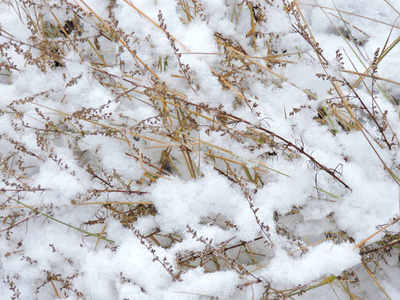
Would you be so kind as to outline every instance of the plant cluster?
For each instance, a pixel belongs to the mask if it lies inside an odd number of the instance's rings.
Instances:
[[[327,58],[312,31],[300,1],[225,1],[227,21],[237,27],[238,37],[223,31],[213,31],[214,53],[199,53],[177,38],[162,5],[153,18],[130,1],[105,1],[96,8],[93,1],[49,1],[19,0],[1,2],[0,7],[17,17],[26,30],[22,35],[0,26],[0,72],[2,89],[10,92],[1,101],[0,163],[1,167],[1,239],[11,251],[2,254],[4,261],[17,258],[29,265],[43,269],[31,283],[37,298],[47,295],[85,299],[89,297],[78,283],[82,274],[77,260],[49,240],[48,250],[62,262],[62,266],[40,265],[40,258],[25,252],[24,232],[32,234],[31,226],[38,229],[51,223],[64,226],[69,233],[82,237],[82,246],[119,252],[119,231],[134,237],[153,258],[143,258],[161,266],[173,282],[182,282],[189,271],[200,267],[207,273],[233,271],[241,281],[235,286],[237,293],[255,289],[262,290],[261,299],[292,299],[328,287],[353,299],[361,299],[360,292],[373,280],[385,296],[391,297],[381,284],[378,271],[397,264],[391,258],[399,254],[399,232],[394,229],[399,219],[394,212],[376,232],[384,232],[382,239],[370,241],[371,235],[356,245],[353,233],[341,227],[335,209],[358,188],[344,172],[353,159],[344,153],[336,165],[328,165],[308,144],[303,119],[322,128],[323,138],[335,144],[339,135],[355,134],[366,140],[378,160],[389,185],[400,185],[397,154],[400,144],[396,131],[399,114],[398,101],[393,94],[400,83],[378,76],[380,64],[388,54],[396,48],[399,38],[377,50],[371,59],[364,56],[363,43],[351,35],[355,30],[362,31],[346,21],[343,12],[327,9],[315,4],[329,18],[339,15],[341,27],[332,21],[332,25],[365,67],[363,71],[347,70],[344,62],[350,55],[338,49],[335,59]],[[171,182],[170,194],[176,193],[176,178],[188,182],[202,182],[211,171],[222,177],[245,204],[252,218],[247,221],[258,228],[258,236],[237,237],[244,229],[230,213],[210,209],[197,224],[187,224],[179,230],[169,231],[157,222],[157,217],[164,217],[151,193],[160,183]],[[315,246],[327,241],[335,245],[352,242],[362,258],[358,270],[351,269],[304,284],[290,287],[274,283],[274,277],[266,278],[259,273],[277,254],[277,249],[285,249],[289,256],[299,259]],[[310,176],[304,195],[299,195],[299,204],[268,212],[259,197],[269,186],[294,177],[299,171]],[[209,25],[211,16],[206,4],[195,0],[170,1],[184,26]],[[325,203],[328,208],[322,223],[331,225],[315,241],[309,242],[295,226],[316,203]],[[279,117],[264,110],[271,106],[256,88],[261,86],[273,94],[289,88],[301,100]],[[268,31],[266,27],[271,8],[283,12],[293,26],[286,34],[295,34],[304,44],[304,51],[282,44],[286,33]],[[296,84],[284,72],[294,64],[313,65],[317,71],[312,75],[326,88],[325,92]],[[19,287],[26,279],[17,274],[2,274],[2,280],[16,300],[31,296],[22,294]],[[144,295],[150,291],[121,270],[117,284],[137,286]],[[142,29],[138,23],[129,31],[127,21],[118,19],[124,9],[146,24]],[[224,239],[206,235],[204,228],[215,228],[227,233]],[[287,123],[287,128],[279,128],[273,124],[278,118]],[[224,99],[211,99],[213,91],[223,95]],[[141,219],[154,225],[145,228]],[[182,202],[176,201],[177,214]]]

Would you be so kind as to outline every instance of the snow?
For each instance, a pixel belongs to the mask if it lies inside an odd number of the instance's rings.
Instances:
[[[398,12],[386,1],[297,1],[328,65],[323,66],[309,42],[294,30],[299,27],[293,15],[287,13],[287,1],[175,1],[131,1],[100,1],[2,1],[0,5],[0,175],[1,218],[0,235],[0,299],[267,299],[279,299],[278,290],[295,299],[344,299],[350,296],[339,277],[354,273],[358,280],[348,283],[355,298],[387,299],[382,289],[393,299],[400,299],[398,246],[367,255],[361,252],[398,240],[399,222],[372,237],[381,227],[399,217],[399,204],[399,109],[384,93],[388,92],[399,102],[400,87],[392,82],[365,80],[355,87],[358,99],[346,85],[340,87],[364,130],[345,129],[348,114],[330,81],[318,78],[317,73],[346,79],[352,86],[359,77],[340,69],[363,73],[372,62],[377,49],[387,49],[399,36]],[[398,82],[399,50],[397,44],[379,63],[376,76]],[[73,44],[49,24],[63,23],[76,16],[84,32],[74,35]],[[256,53],[250,23],[251,11],[246,2],[265,16],[257,25]],[[243,57],[229,60],[215,36],[230,47],[248,55],[258,66]],[[192,20],[188,21],[182,5],[187,2],[198,10]],[[318,121],[320,106],[331,109],[325,123]],[[179,97],[189,103],[190,114],[177,104]],[[363,265],[369,266],[382,288],[378,287]],[[368,113],[375,113],[376,121],[389,126],[379,129]],[[288,53],[278,64],[271,56]],[[170,37],[159,26],[160,13]],[[326,285],[318,285],[332,275],[337,279]],[[117,30],[110,33],[98,17]],[[247,136],[260,133],[258,144]],[[333,108],[342,113],[340,123],[334,115]],[[337,58],[337,49],[344,55],[340,63]],[[366,240],[367,248],[354,246]],[[50,32],[38,31],[40,23]],[[239,119],[225,118],[221,111]],[[351,31],[344,38],[338,31]],[[231,88],[224,85],[223,80],[230,80]],[[364,104],[368,111],[355,108]]]
[[[267,267],[260,272],[262,276],[267,277],[274,278],[274,281],[287,287],[293,285],[299,285],[304,284],[316,278],[323,278],[323,276],[332,273],[339,273],[343,270],[355,265],[361,261],[356,250],[349,244],[335,245],[332,243],[326,242],[312,248],[305,256],[300,259],[293,258],[292,256],[287,255],[286,251],[276,251],[277,260],[273,260]]]

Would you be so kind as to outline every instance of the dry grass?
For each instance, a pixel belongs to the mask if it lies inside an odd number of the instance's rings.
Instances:
[[[310,168],[324,172],[345,193],[351,190],[351,182],[345,182],[337,170],[325,165],[306,150],[301,139],[294,142],[266,127],[254,123],[211,103],[195,102],[184,93],[203,90],[195,70],[187,62],[191,56],[216,56],[219,60],[218,66],[210,66],[210,72],[219,82],[222,89],[232,91],[232,103],[225,104],[239,110],[245,108],[256,115],[257,101],[251,98],[245,83],[248,78],[279,88],[285,83],[298,87],[277,71],[294,62],[303,53],[280,53],[273,46],[280,37],[271,32],[268,36],[258,30],[258,24],[263,22],[268,4],[232,1],[232,24],[246,20],[252,53],[238,41],[215,31],[215,40],[219,53],[196,53],[173,36],[161,10],[156,21],[147,15],[131,1],[125,1],[132,14],[137,14],[167,39],[171,47],[171,54],[150,59],[140,57],[134,46],[153,45],[152,36],[146,41],[136,40],[134,33],[123,32],[113,14],[116,2],[109,1],[109,17],[105,20],[89,5],[82,1],[61,1],[50,8],[46,0],[41,6],[32,1],[3,1],[2,6],[17,14],[32,34],[27,40],[17,40],[12,32],[0,31],[4,42],[0,45],[1,57],[1,81],[13,85],[13,76],[22,70],[7,53],[12,49],[26,64],[44,74],[65,68],[72,51],[89,69],[90,75],[114,97],[99,107],[82,107],[72,112],[62,105],[69,90],[81,80],[80,75],[66,82],[61,93],[51,89],[11,101],[0,113],[11,122],[15,132],[28,132],[36,137],[36,148],[16,138],[14,134],[2,134],[1,139],[4,149],[14,149],[1,154],[2,198],[2,234],[9,236],[31,219],[44,217],[71,227],[85,237],[92,236],[96,239],[95,248],[101,247],[101,240],[114,247],[107,228],[107,219],[114,218],[131,231],[176,281],[188,270],[201,266],[208,272],[230,269],[250,280],[239,289],[254,285],[264,285],[264,299],[291,299],[295,296],[329,284],[335,290],[343,289],[350,299],[361,299],[357,288],[362,289],[371,282],[359,282],[355,273],[345,269],[340,277],[332,276],[315,283],[280,291],[254,273],[265,266],[259,263],[266,258],[265,248],[273,249],[274,241],[270,239],[270,228],[259,216],[253,198],[256,191],[278,176],[292,176],[272,167],[270,161],[277,157],[286,161],[308,160]],[[158,229],[144,236],[134,225],[139,217],[157,215],[157,209],[147,198],[146,188],[172,175],[194,180],[202,177],[202,164],[209,164],[242,193],[253,213],[261,235],[253,240],[239,241],[234,238],[218,244],[198,234],[195,228],[187,227],[187,232],[204,246],[202,251],[180,253],[173,263],[157,255],[157,247],[169,248],[183,239],[179,234]],[[294,28],[312,47],[325,72],[317,75],[330,83],[332,98],[324,100],[314,112],[314,121],[330,129],[332,139],[339,132],[360,131],[373,149],[388,175],[399,186],[400,182],[391,164],[379,155],[378,148],[393,152],[398,150],[400,142],[375,97],[376,87],[397,107],[398,103],[385,84],[400,85],[396,82],[376,75],[376,71],[387,54],[396,47],[399,39],[377,52],[372,61],[364,60],[356,40],[342,35],[363,62],[365,70],[340,70],[355,77],[352,83],[334,76],[330,65],[306,21],[299,2],[285,2],[285,10],[294,20]],[[76,174],[57,152],[60,143],[74,155],[74,161],[100,188],[88,189],[65,205],[81,211],[88,205],[98,207],[98,214],[74,226],[51,216],[57,205],[28,205],[30,194],[46,193],[52,190],[51,186],[34,186],[31,177],[44,161],[53,160],[61,170]],[[141,176],[130,178],[102,165],[102,156],[95,151],[81,150],[81,140],[89,136],[109,137],[112,142],[125,144],[128,151],[125,156],[141,165]],[[398,253],[399,233],[388,231],[398,218],[381,229],[386,236],[378,242],[369,244],[369,236],[359,245],[365,272],[389,299],[371,265],[380,265],[386,256]],[[330,239],[338,243],[354,240],[345,231],[326,232],[326,239],[311,243],[291,233],[278,219],[301,214],[303,207],[299,206],[284,214],[276,213],[276,231],[299,248],[288,255],[306,251],[317,244]],[[52,284],[55,297],[74,295],[85,298],[66,278],[49,270],[43,285]],[[182,23],[188,24],[194,20],[206,20],[201,2],[180,0],[177,4]],[[151,118],[136,121],[122,111],[115,113],[108,108],[120,105],[131,107],[146,105],[158,113]],[[335,202],[341,197],[316,185],[319,200]],[[346,12],[320,6],[328,18],[344,19]],[[374,112],[356,91],[362,85],[374,101]],[[374,124],[375,134],[368,131],[360,120],[360,114]],[[18,284],[8,277],[7,283],[18,300]],[[211,141],[211,136],[220,136],[231,143],[226,146]],[[105,195],[120,194],[120,201],[106,201]],[[304,89],[310,101],[320,100],[312,91]],[[268,47],[268,56],[257,56],[260,47]],[[300,114],[311,107],[297,107],[293,114]],[[230,220],[225,220],[223,226],[236,228]],[[162,80],[164,73],[170,74],[169,84]],[[260,149],[269,149],[260,155],[250,156]],[[67,15],[67,22],[58,19],[59,13]],[[337,51],[339,64],[343,59],[343,53]]]

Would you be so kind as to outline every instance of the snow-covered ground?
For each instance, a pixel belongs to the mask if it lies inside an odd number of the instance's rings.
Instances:
[[[285,299],[400,299],[399,232],[399,119],[400,5],[396,1],[382,0],[286,1],[186,0],[115,0],[9,1],[0,2],[0,160],[1,166],[0,299]]]

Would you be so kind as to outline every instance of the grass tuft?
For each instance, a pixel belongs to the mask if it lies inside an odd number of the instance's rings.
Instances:
[[[331,7],[285,0],[282,9],[293,22],[293,31],[312,51],[279,48],[284,37],[279,33],[265,32],[268,10],[274,7],[274,1],[226,1],[227,16],[233,31],[244,31],[237,37],[216,30],[213,34],[215,53],[196,52],[177,38],[170,21],[162,10],[153,18],[132,1],[109,1],[105,12],[82,0],[58,2],[23,0],[1,2],[0,7],[18,18],[27,38],[0,26],[0,82],[4,85],[25,87],[28,91],[1,104],[0,115],[7,127],[1,134],[2,151],[0,157],[2,238],[7,240],[14,252],[6,254],[19,256],[33,264],[37,263],[18,248],[25,242],[13,237],[32,221],[54,222],[82,237],[82,247],[90,247],[95,251],[118,248],[119,235],[128,231],[176,283],[190,270],[201,267],[207,272],[234,271],[242,281],[235,290],[259,288],[263,289],[262,299],[291,299],[329,286],[335,294],[346,295],[351,299],[362,299],[362,292],[373,281],[385,297],[391,298],[381,282],[384,278],[378,271],[387,257],[399,252],[399,232],[389,231],[399,220],[398,216],[353,247],[360,252],[362,271],[343,270],[342,274],[333,274],[303,285],[285,287],[257,274],[268,267],[276,249],[285,248],[290,256],[301,257],[316,246],[328,241],[333,244],[355,243],[351,233],[339,226],[334,211],[354,189],[356,182],[341,173],[350,159],[343,154],[337,166],[330,166],[310,149],[303,135],[309,129],[296,121],[299,115],[312,115],[307,120],[326,129],[322,141],[328,140],[337,146],[338,135],[359,134],[368,144],[391,184],[400,186],[399,171],[395,158],[400,145],[396,131],[398,119],[388,112],[388,103],[398,113],[399,100],[390,91],[399,87],[400,82],[377,74],[381,65],[398,47],[400,39],[389,36],[381,49],[377,49],[371,60],[364,54],[363,43],[352,37],[355,30],[367,39],[372,36],[346,19],[347,15],[386,25],[393,30],[399,28],[391,24]],[[160,182],[171,181],[171,193],[175,192],[172,182],[177,177],[188,182],[200,182],[210,168],[225,178],[246,204],[259,236],[238,239],[237,234],[241,229],[231,215],[224,216],[218,210],[204,217],[196,228],[188,224],[180,232],[171,232],[155,225],[147,231],[140,227],[140,220],[155,220],[160,214],[150,193]],[[315,175],[298,204],[285,211],[276,211],[267,218],[257,193],[282,180],[295,180],[298,172]],[[338,49],[334,60],[327,58],[303,11],[310,5],[320,9],[352,53]],[[305,101],[281,113],[292,132],[268,125],[265,110],[272,106],[255,91],[257,86],[268,87],[271,93],[288,88]],[[316,202],[329,204],[332,210],[322,219],[336,227],[323,233],[324,237],[311,242],[290,225],[303,216]],[[68,276],[48,269],[33,284],[39,296],[50,283],[53,297],[88,297],[74,285],[81,275],[78,271]],[[320,71],[310,75],[329,85],[324,95],[296,83],[285,73],[289,65],[311,64],[309,56]],[[175,7],[184,26],[209,22],[207,8],[199,1],[178,0]],[[122,6],[150,32],[128,31],[114,15]],[[55,77],[38,91],[17,80],[28,69],[45,78]],[[16,299],[20,299],[19,276],[5,275],[2,279]],[[207,99],[207,80],[215,83],[222,95],[229,95],[222,105],[218,99]],[[203,226],[218,228],[230,236],[221,242],[202,233]],[[40,184],[37,178],[48,164],[56,172],[48,171],[47,186]],[[183,245],[171,256],[164,254],[177,245]],[[65,191],[65,180],[70,180],[73,191]],[[185,247],[187,240],[193,240],[198,248]],[[76,217],[64,222],[65,210]],[[41,202],[48,195],[55,198],[53,203]],[[54,245],[53,252],[62,257],[66,255]],[[208,64],[208,70],[197,69],[199,64]],[[168,46],[157,52],[162,42]],[[142,48],[156,50],[146,54]],[[66,176],[53,178],[58,172]],[[72,266],[77,263],[64,258]],[[376,240],[382,232],[384,237]]]

